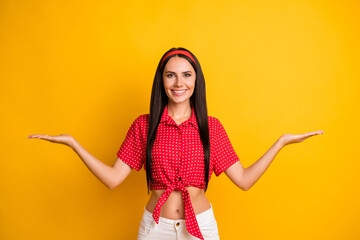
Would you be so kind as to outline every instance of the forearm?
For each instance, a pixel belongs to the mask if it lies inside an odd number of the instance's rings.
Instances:
[[[74,139],[72,143],[69,146],[74,150],[84,163],[91,172],[104,184],[109,188],[111,189],[114,184],[114,169],[111,167],[105,164],[93,156]]]
[[[278,139],[269,149],[263,156],[250,166],[246,168],[245,167],[244,176],[244,182],[246,183],[247,189],[250,189],[258,180],[264,173],[267,169],[277,154],[282,148],[283,146],[282,144]]]

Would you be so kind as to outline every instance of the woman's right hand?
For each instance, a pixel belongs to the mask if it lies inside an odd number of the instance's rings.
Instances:
[[[56,135],[56,136],[47,135],[33,134],[34,135],[29,135],[28,138],[33,139],[31,138],[43,139],[51,142],[56,143],[64,144],[70,147],[71,147],[74,141],[74,139],[71,135],[65,134]]]

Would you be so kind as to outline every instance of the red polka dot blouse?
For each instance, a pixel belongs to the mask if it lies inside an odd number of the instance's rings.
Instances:
[[[168,114],[167,106],[165,106],[158,128],[157,133],[152,152],[152,158],[153,182],[150,186],[150,190],[155,190],[166,189],[160,198],[153,212],[153,218],[158,225],[159,221],[161,207],[168,198],[170,194],[173,190],[181,191],[183,199],[185,212],[186,226],[187,231],[194,236],[200,239],[204,239],[200,231],[190,199],[189,193],[185,187],[192,186],[205,190],[204,171],[204,154],[194,109],[192,106],[192,113],[191,118],[178,125]],[[210,146],[210,158],[209,181],[213,172],[218,176],[229,167],[239,160],[239,159],[233,148],[224,128],[218,119],[208,115]],[[147,132],[148,128],[149,114],[145,114],[137,117],[131,125],[117,155],[122,161],[138,171],[145,167]]]

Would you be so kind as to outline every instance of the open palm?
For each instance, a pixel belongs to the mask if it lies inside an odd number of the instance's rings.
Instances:
[[[49,135],[33,134],[34,135],[30,135],[27,137],[31,139],[34,138],[46,140],[51,142],[56,143],[64,144],[70,146],[70,145],[74,139],[71,135],[66,134],[62,134],[54,136]]]
[[[298,143],[303,141],[308,138],[315,135],[323,134],[325,132],[321,130],[317,130],[319,131],[308,132],[303,134],[293,135],[295,134],[283,134],[280,139],[281,143],[282,141],[283,146],[294,143]]]

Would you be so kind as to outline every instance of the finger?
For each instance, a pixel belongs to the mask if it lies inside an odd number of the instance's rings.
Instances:
[[[50,140],[54,139],[53,138],[53,136],[46,135],[42,135],[38,137],[41,139]]]
[[[36,134],[32,134],[34,135],[30,135],[29,138],[38,138],[44,135]]]
[[[318,131],[308,132],[302,135],[305,136],[310,136],[322,134],[325,132],[321,130]]]
[[[321,131],[308,132],[300,135],[300,137],[301,141],[302,141],[312,136],[318,135],[323,133],[325,131],[319,130]]]
[[[300,139],[304,139],[309,137],[314,133],[310,132],[306,132],[308,133],[300,134],[299,137]]]
[[[52,136],[46,135],[35,134],[28,137],[31,138],[35,138],[40,139],[51,140],[52,138]]]
[[[323,134],[325,132],[322,130],[317,130],[319,131],[314,131],[310,133],[317,134]]]
[[[31,134],[33,135],[29,135],[28,138],[37,138],[42,135],[38,134]]]
[[[318,131],[316,131],[312,132],[312,135],[319,135],[324,133],[324,131],[320,130]]]

